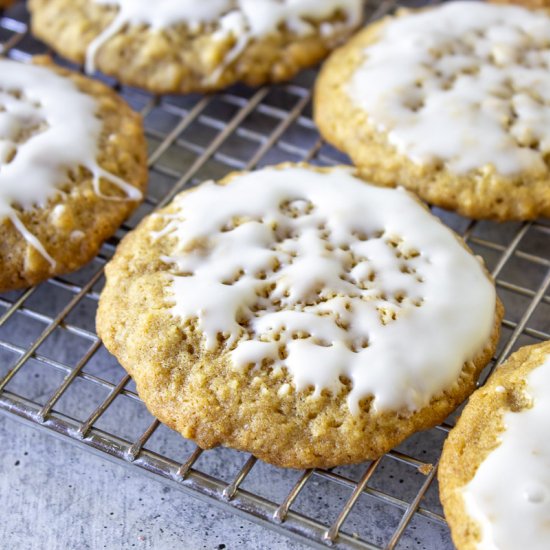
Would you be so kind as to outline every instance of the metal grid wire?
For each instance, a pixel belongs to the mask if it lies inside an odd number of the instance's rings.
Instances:
[[[233,169],[246,169],[283,161],[307,161],[322,165],[346,162],[346,158],[320,140],[310,116],[310,95],[316,71],[305,71],[290,84],[256,89],[237,87],[213,96],[154,97],[136,89],[122,88],[106,78],[143,117],[149,144],[150,186],[144,203],[89,265],[75,274],[55,278],[31,289],[0,295],[0,411],[110,458],[138,469],[208,502],[216,503],[313,546],[331,545],[336,548],[453,548],[437,496],[436,468],[443,440],[453,423],[454,414],[445,424],[412,437],[396,449],[372,463],[322,470],[293,471],[275,468],[242,453],[221,448],[205,452],[152,419],[137,394],[131,379],[104,349],[95,332],[94,319],[99,293],[103,284],[103,267],[112,255],[120,238],[148,213],[170,201],[176,193],[205,179],[221,177]],[[507,309],[499,350],[481,379],[518,347],[550,338],[550,223],[505,223],[475,222],[434,209],[435,213],[464,237],[475,252],[483,256],[497,281],[498,291]],[[28,15],[22,2],[0,15],[0,54],[22,60],[48,50],[28,34]],[[388,0],[366,7],[370,19],[394,10],[399,2]]]

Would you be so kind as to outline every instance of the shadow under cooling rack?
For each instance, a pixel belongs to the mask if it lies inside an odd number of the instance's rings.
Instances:
[[[124,98],[143,115],[149,147],[150,184],[145,202],[90,264],[74,274],[56,278],[28,290],[0,295],[0,411],[127,466],[138,469],[201,499],[218,504],[314,546],[331,545],[336,548],[419,548],[437,550],[453,548],[439,502],[435,475],[440,451],[454,415],[443,425],[415,435],[387,455],[374,462],[326,470],[297,471],[277,469],[243,453],[220,448],[205,453],[152,418],[135,392],[134,383],[100,343],[93,326],[98,297],[103,284],[103,269],[121,237],[145,215],[169,201],[176,193],[203,180],[222,177],[230,171],[286,161],[307,161],[324,166],[348,161],[345,157],[323,142],[312,123],[310,97],[315,71],[303,71],[291,84],[256,89],[237,87],[213,96],[154,97],[136,89],[116,88]],[[546,222],[498,224],[472,221],[434,209],[434,213],[466,238],[473,250],[484,258],[497,281],[497,289],[507,309],[498,353],[482,378],[517,347],[550,338],[550,226]],[[0,15],[0,53],[21,61],[48,50],[30,36],[23,2]],[[372,18],[392,10],[398,2],[387,1],[367,10]]]

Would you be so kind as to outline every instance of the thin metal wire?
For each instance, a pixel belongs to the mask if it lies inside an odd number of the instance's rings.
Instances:
[[[400,509],[406,510],[408,506],[408,502],[400,498],[391,495],[381,490],[366,486],[363,490],[364,493],[369,495],[378,501],[389,504]],[[315,476],[329,480],[335,483],[351,489],[356,487],[356,481],[331,471],[323,470],[313,470]],[[445,523],[443,516],[427,509],[419,508],[418,514],[443,524]],[[434,465],[427,463],[423,463],[424,467],[431,469]]]
[[[237,475],[231,483],[223,490],[222,495],[226,500],[231,500],[235,495],[240,485],[246,477],[250,472],[257,461],[256,457],[250,456]]]
[[[36,287],[31,287],[24,292],[18,299],[14,301],[2,316],[0,316],[0,327],[10,318],[15,311],[20,310],[22,305],[33,293],[36,289]],[[2,305],[8,304],[10,303],[3,300],[1,300]]]
[[[527,323],[531,317],[535,309],[539,304],[550,287],[550,269],[546,275],[538,290],[525,310],[520,320],[516,326],[513,333],[499,355],[495,363],[495,367],[502,363],[512,349],[521,334],[525,329]]]
[[[84,299],[97,303],[99,294],[96,288],[102,276],[102,267],[116,247],[117,238],[105,244],[92,271],[83,282],[73,282],[72,277],[58,277],[47,283],[54,290],[68,291],[70,298],[58,314],[50,315],[29,305],[36,298],[37,288],[31,288],[14,296],[0,297],[0,329],[5,329],[16,317],[21,323],[34,322],[44,327],[31,343],[25,345],[0,338],[0,350],[16,355],[16,361],[0,382],[0,411],[62,436],[88,449],[163,479],[196,496],[229,508],[248,517],[315,546],[329,544],[344,548],[394,549],[404,535],[412,519],[417,516],[443,526],[446,521],[438,511],[422,504],[436,475],[436,465],[396,449],[370,464],[357,481],[345,474],[331,470],[305,470],[277,503],[246,490],[244,483],[255,469],[258,460],[250,455],[229,484],[201,470],[203,450],[197,447],[180,462],[146,448],[157,434],[160,423],[154,418],[136,438],[129,440],[97,427],[98,422],[120,397],[142,405],[126,374],[116,382],[86,371],[102,346],[95,332],[67,319]],[[286,137],[286,132],[295,127],[308,132],[315,132],[315,125],[304,113],[310,100],[310,86],[289,84],[279,89],[293,99],[290,107],[269,103],[270,87],[261,88],[250,95],[228,92],[182,103],[137,93],[142,117],[155,120],[157,110],[178,121],[167,131],[145,125],[154,146],[147,161],[152,172],[174,180],[167,192],[145,198],[144,205],[152,209],[163,207],[184,187],[191,185],[210,161],[220,162],[228,167],[253,168],[272,152],[327,164],[341,162],[318,136],[307,147]],[[524,335],[537,340],[550,339],[548,325],[528,326],[538,307],[550,305],[550,255],[534,253],[532,249],[523,249],[522,244],[536,231],[541,235],[550,236],[550,227],[543,222],[521,224],[506,244],[485,235],[477,222],[466,222],[462,234],[468,243],[497,257],[492,269],[498,288],[529,301],[517,316],[520,320],[505,319],[502,326],[512,332],[494,362],[495,366],[504,360]],[[343,530],[350,520],[350,514],[365,497],[403,513],[397,525],[384,545]],[[300,496],[316,484],[316,479],[352,491],[333,522],[321,521],[314,511],[306,514],[297,510]],[[43,368],[54,369],[63,375],[62,382],[48,394],[43,405],[13,391],[12,385],[32,361]],[[373,484],[373,480],[382,470],[382,460],[399,465],[412,472],[428,473],[412,499],[390,493]],[[61,413],[56,407],[78,379],[89,382],[93,391],[100,389],[108,393],[82,422]],[[0,32],[9,34],[4,40],[0,37],[0,55],[11,55],[17,59],[27,59],[30,54],[21,47],[28,37],[25,19],[0,15]],[[72,364],[51,357],[41,349],[58,329],[88,342],[84,354]],[[528,262],[547,273],[535,288],[502,278],[506,267],[517,259]],[[175,146],[195,157],[183,170],[167,165],[163,160]],[[368,1],[369,19],[382,16],[398,6],[398,0]],[[245,140],[255,150],[243,160],[223,149],[236,139]],[[253,128],[243,124],[254,113],[277,121],[270,131],[258,126]],[[194,140],[193,127],[198,124],[216,133],[206,146]],[[219,118],[209,110],[217,101],[231,107],[234,113],[227,119]],[[445,436],[452,426],[445,422],[433,430]],[[376,524],[377,516],[363,518],[366,523]],[[131,224],[125,223],[121,232],[131,229]]]
[[[155,418],[148,428],[143,433],[131,446],[128,450],[127,455],[127,460],[131,461],[135,460],[139,454],[141,450],[146,443],[151,437],[154,433],[160,424],[160,422]]]
[[[328,542],[334,542],[338,536],[341,527],[351,511],[351,510],[365,488],[368,482],[371,478],[379,464],[382,458],[379,458],[368,466],[360,480],[355,486],[353,491],[347,502],[346,502],[336,520],[326,532],[324,535],[324,539]]]
[[[386,546],[385,550],[393,550],[401,537],[402,537],[404,531],[418,508],[421,501],[431,484],[436,475],[437,467],[434,467],[427,476],[425,481],[406,511],[390,540]]]
[[[531,226],[527,223],[521,226],[521,227],[507,247],[503,252],[496,265],[491,272],[492,277],[496,279],[500,273],[503,268],[511,257],[515,252],[521,240],[525,235]]]
[[[550,259],[544,257],[538,256],[519,250],[515,254],[518,258],[527,260],[535,264],[538,264],[543,266],[550,267]],[[488,240],[477,237],[472,237],[469,242],[480,245],[486,248],[505,253],[508,249],[508,247]],[[528,229],[533,226],[529,224]]]
[[[114,387],[105,400],[101,403],[81,426],[77,431],[78,437],[83,438],[85,437],[93,425],[107,409],[114,400],[121,392],[130,380],[130,375],[125,375],[120,381],[115,388]]]
[[[5,387],[29,358],[31,358],[37,349],[56,328],[60,325],[63,320],[74,308],[88,291],[99,279],[103,271],[97,271],[91,278],[63,309],[50,323],[41,334],[25,352],[15,365],[0,383],[0,391],[2,391]]]
[[[192,467],[199,458],[203,452],[202,448],[196,447],[194,451],[189,456],[187,460],[181,465],[176,474],[179,479],[185,479],[190,471]]]
[[[82,369],[89,361],[100,346],[100,342],[98,339],[88,350],[72,371],[68,374],[63,382],[56,391],[38,412],[38,417],[43,421],[68,388],[73,381],[80,373]]]
[[[199,102],[195,106],[165,138],[161,144],[157,148],[153,154],[149,157],[148,162],[149,167],[153,166],[160,157],[170,146],[183,131],[193,122],[209,103],[209,98],[205,97]],[[144,116],[143,111],[141,116]]]
[[[274,520],[281,523],[285,520],[289,510],[295,500],[298,496],[300,492],[305,486],[309,480],[313,473],[313,470],[305,470],[302,475],[277,509],[273,515]]]
[[[163,199],[159,204],[160,208],[169,203],[174,197],[203,166],[243,121],[256,107],[265,97],[268,93],[269,89],[265,87],[258,90],[246,105],[242,107],[220,134],[212,141],[210,145],[175,184],[172,189]]]
[[[46,365],[63,372],[70,375],[74,370],[71,366],[56,360],[37,353],[35,353],[32,358],[38,362],[38,363]],[[90,382],[96,386],[110,391],[114,389],[115,385],[107,380],[89,373],[81,372],[76,373],[76,378],[78,378]],[[0,341],[0,347],[13,352],[20,356],[25,352],[26,349],[6,341]],[[120,393],[130,398],[141,402],[139,396],[131,390],[123,389]]]

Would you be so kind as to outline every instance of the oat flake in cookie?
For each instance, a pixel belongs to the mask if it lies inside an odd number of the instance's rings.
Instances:
[[[477,2],[451,2],[444,5],[415,12],[402,12],[369,26],[333,55],[324,66],[316,87],[315,118],[324,136],[348,154],[368,179],[384,185],[404,185],[432,203],[474,218],[527,219],[550,215],[550,14],[514,6],[500,6]]]
[[[550,341],[521,348],[497,369],[485,385],[474,393],[445,444],[440,464],[439,475],[441,498],[454,541],[459,550],[479,550],[484,549],[515,550],[520,549],[547,550],[550,539],[550,407]]]
[[[406,191],[375,187],[355,177],[349,168],[320,169],[303,165],[283,165],[248,173],[235,173],[218,183],[208,182],[181,194],[167,208],[145,219],[122,243],[106,269],[107,282],[100,300],[97,323],[101,339],[134,378],[141,397],[156,417],[206,449],[220,444],[250,452],[269,462],[288,467],[332,466],[377,457],[412,433],[438,423],[472,391],[479,372],[489,360],[497,340],[502,309],[491,280],[479,259],[473,256],[461,240]]]
[[[34,64],[24,64],[0,58],[0,291],[33,285],[53,275],[78,269],[93,257],[104,240],[113,234],[123,220],[139,203],[146,184],[146,153],[140,118],[108,87],[53,65],[47,58],[36,58]]]
[[[289,79],[301,69],[315,64],[334,47],[348,37],[361,21],[363,5],[361,0],[160,0],[153,3],[148,0],[30,0],[29,5],[34,33],[61,54],[77,62],[85,64],[88,71],[98,69],[117,78],[124,83],[145,88],[158,93],[181,93],[217,90],[238,82],[256,85]]]

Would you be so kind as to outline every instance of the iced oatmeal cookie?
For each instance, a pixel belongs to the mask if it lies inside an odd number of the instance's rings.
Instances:
[[[478,2],[451,2],[443,5],[418,11],[404,11],[368,26],[328,59],[317,82],[315,98],[315,120],[326,139],[347,153],[367,179],[383,185],[404,185],[426,201],[473,218],[492,218],[500,220],[527,219],[550,215],[550,15],[516,6],[500,6]]]
[[[69,272],[82,266],[96,254],[103,241],[114,233],[121,223],[140,202],[147,178],[145,144],[140,117],[107,86],[56,66],[46,58],[36,58],[33,64],[24,64],[0,58],[0,291],[29,286],[54,275]]]
[[[362,0],[176,0],[159,0],[153,4],[148,0],[30,0],[33,33],[67,58],[84,64],[89,72],[98,69],[130,85],[142,87],[158,93],[181,93],[217,90],[238,82],[255,86],[289,79],[301,69],[315,64],[335,46],[347,38],[360,23],[362,15]]]
[[[456,426],[450,433],[444,447],[439,470],[440,494],[453,539],[459,550],[475,550],[484,548],[546,550],[550,539],[550,442],[548,435],[550,428],[550,341],[522,348],[511,356],[506,363],[497,369],[486,384],[472,395]]]
[[[499,4],[516,4],[531,8],[550,8],[550,0],[490,0],[491,2]]]
[[[474,389],[478,374],[491,357],[498,338],[502,307],[480,259],[472,255],[463,242],[408,192],[369,185],[347,168],[324,169],[288,164],[248,173],[234,173],[218,183],[211,181],[180,194],[169,206],[149,217],[123,241],[106,270],[107,281],[98,306],[97,329],[106,346],[135,379],[139,393],[155,417],[205,448],[223,445],[250,452],[268,462],[287,467],[333,466],[378,457],[415,431],[440,423]]]

